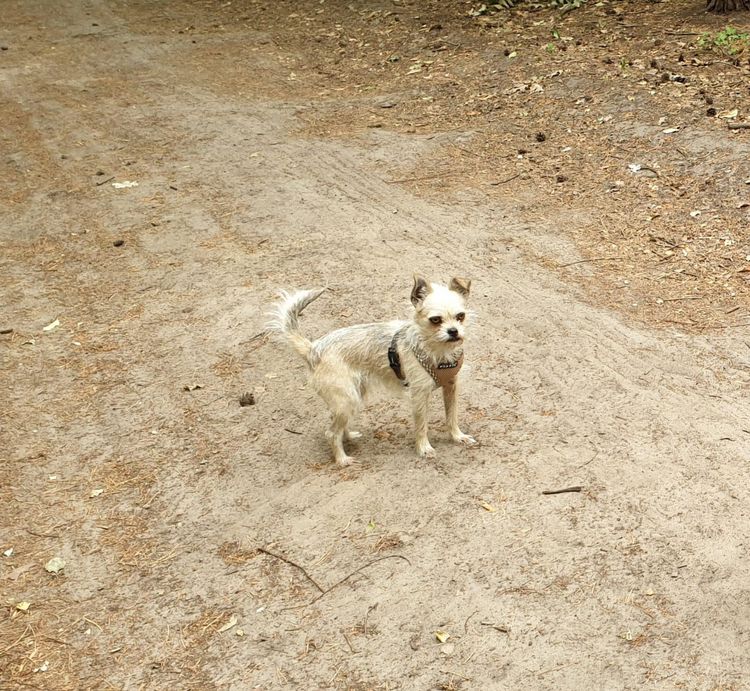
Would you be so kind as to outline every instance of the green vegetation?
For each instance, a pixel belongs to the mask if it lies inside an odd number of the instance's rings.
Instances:
[[[701,35],[698,41],[698,46],[703,49],[710,50],[714,50],[729,55],[736,55],[750,49],[750,33],[739,32],[737,29],[728,25],[725,29],[714,34],[707,32]]]

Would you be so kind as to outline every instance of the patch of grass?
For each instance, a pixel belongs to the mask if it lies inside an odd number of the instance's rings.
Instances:
[[[734,56],[747,50],[750,49],[750,33],[742,32],[731,26],[727,26],[726,28],[714,34],[707,32],[701,35],[698,40],[698,45],[701,49],[715,51],[728,55]]]

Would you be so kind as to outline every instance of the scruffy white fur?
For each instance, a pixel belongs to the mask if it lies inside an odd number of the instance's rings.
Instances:
[[[332,421],[327,434],[335,460],[342,467],[353,461],[345,452],[343,441],[362,436],[349,428],[367,392],[376,384],[398,393],[408,392],[411,396],[416,432],[416,449],[421,457],[434,457],[435,453],[428,439],[426,418],[430,394],[438,387],[416,357],[412,348],[418,347],[435,367],[438,363],[453,361],[462,350],[468,316],[466,305],[471,281],[454,277],[448,286],[429,282],[416,275],[411,300],[414,306],[412,320],[362,324],[336,330],[312,342],[299,333],[298,318],[303,309],[323,293],[324,289],[283,293],[274,313],[270,328],[283,334],[308,365],[312,384],[332,413]],[[447,426],[453,440],[469,445],[477,442],[459,429],[457,413],[457,386],[443,388]],[[398,343],[402,370],[409,387],[403,385],[389,365],[388,352],[394,334],[405,326]]]

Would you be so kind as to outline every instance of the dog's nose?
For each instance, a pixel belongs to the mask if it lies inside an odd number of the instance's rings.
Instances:
[[[452,327],[446,330],[449,337],[453,338],[457,338],[459,334],[458,330],[456,327]]]

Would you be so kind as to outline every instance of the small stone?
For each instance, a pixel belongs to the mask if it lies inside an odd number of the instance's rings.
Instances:
[[[239,398],[239,403],[241,407],[245,407],[255,405],[256,401],[255,400],[254,394],[250,392],[246,392]]]
[[[65,567],[66,563],[62,558],[58,557],[54,557],[45,564],[45,570],[51,573],[57,574]]]
[[[113,242],[113,245],[116,247],[120,247],[124,245],[125,243],[126,242],[122,239],[118,239]]]

